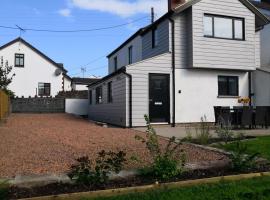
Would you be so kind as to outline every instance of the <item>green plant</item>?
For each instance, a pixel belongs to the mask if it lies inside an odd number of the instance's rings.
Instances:
[[[230,126],[225,126],[227,127],[219,127],[216,131],[218,137],[226,144],[233,138],[233,134],[234,135],[232,130]]]
[[[176,176],[182,173],[185,162],[185,156],[182,149],[180,148],[182,144],[180,140],[178,140],[174,137],[170,138],[164,150],[159,143],[159,140],[157,135],[155,129],[151,126],[150,121],[147,115],[144,115],[147,127],[146,138],[137,135],[135,138],[145,144],[153,160],[153,164],[149,167],[143,168],[140,173],[145,176],[151,176],[157,179],[165,180]]]
[[[7,60],[4,64],[4,60],[2,56],[0,59],[0,89],[7,91],[9,90],[7,89],[8,85],[12,82],[12,80],[15,75],[15,74],[10,75],[10,74],[12,70],[12,66],[9,66],[8,61]]]
[[[184,139],[182,140],[188,142],[192,142],[193,138],[191,128],[189,127],[185,127],[186,135]]]
[[[248,146],[239,139],[232,145],[234,145],[233,150],[229,156],[229,157],[231,160],[231,166],[234,171],[240,172],[252,169],[256,167],[256,159],[259,154],[260,153],[254,153],[250,155],[248,153]]]
[[[107,152],[103,150],[104,151],[102,151],[98,153],[98,157],[96,160],[96,164],[94,168],[91,161],[88,157],[82,157],[77,159],[77,164],[72,166],[71,169],[70,173],[68,175],[70,178],[75,180],[77,184],[90,185],[100,185],[108,182],[110,173],[118,173],[122,170],[124,162],[126,162],[126,158],[125,160],[126,154],[122,150],[117,153],[111,151]]]
[[[199,127],[200,128],[196,127],[196,139],[197,139],[199,144],[204,145],[209,144],[209,142],[212,137],[212,135],[210,133],[210,127],[207,121],[207,120],[206,116],[202,117],[201,116],[201,121]]]
[[[5,200],[9,198],[7,198],[8,194],[8,187],[9,187],[7,183],[8,182],[3,181],[5,182],[1,182],[0,180],[0,198],[1,200]]]

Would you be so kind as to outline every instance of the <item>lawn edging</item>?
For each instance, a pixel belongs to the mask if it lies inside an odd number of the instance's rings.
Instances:
[[[200,179],[184,181],[168,183],[156,184],[149,185],[143,186],[114,189],[95,191],[76,193],[58,195],[48,196],[29,198],[19,199],[22,200],[79,200],[83,198],[88,198],[107,197],[134,193],[143,192],[156,189],[171,189],[175,188],[182,187],[194,186],[204,184],[211,184],[218,183],[221,181],[236,181],[254,178],[259,177],[270,176],[270,172],[260,172],[262,173],[257,173],[245,174],[225,176],[209,178]]]

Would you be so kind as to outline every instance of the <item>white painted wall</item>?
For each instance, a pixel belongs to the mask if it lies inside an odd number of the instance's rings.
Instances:
[[[65,112],[71,114],[83,116],[84,115],[88,115],[88,99],[66,99],[65,102]]]
[[[218,75],[226,75],[239,76],[239,96],[248,96],[248,72],[227,71],[205,70],[180,69],[176,69],[176,123],[185,123],[200,122],[200,118],[205,115],[210,122],[215,122],[214,111],[214,106],[239,106],[238,102],[238,98],[218,98]],[[179,90],[181,90],[181,94],[179,94]]]
[[[72,89],[71,84],[71,80],[64,76],[64,91],[71,91]]]
[[[256,70],[256,71],[252,73],[253,87],[254,95],[254,104],[257,106],[270,106],[270,70],[268,69],[263,69],[261,70]]]
[[[21,97],[21,96],[28,97],[30,96],[33,97],[37,94],[38,86],[38,82],[51,83],[51,95],[54,96],[60,91],[62,91],[62,74],[58,76],[55,75],[55,69],[59,69],[51,63],[46,60],[27,46],[20,42],[17,42],[1,50],[0,51],[0,56],[3,56],[4,60],[8,60],[9,64],[10,65],[14,66],[15,58],[15,53],[20,53],[25,55],[25,64],[24,68],[13,67],[12,73],[15,73],[16,75],[13,80],[9,87],[9,89],[16,93],[14,95]]]
[[[72,89],[76,91],[83,91],[88,90],[88,86],[87,88],[88,85],[76,84],[72,84]]]

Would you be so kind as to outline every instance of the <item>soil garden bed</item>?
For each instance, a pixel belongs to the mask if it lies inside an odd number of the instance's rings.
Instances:
[[[28,188],[10,187],[8,193],[8,199],[13,199],[28,198],[44,196],[51,196],[63,194],[67,194],[83,192],[111,189],[141,186],[155,184],[157,180],[143,177],[136,176],[138,177],[131,177],[127,179],[120,179],[111,181],[107,184],[102,185],[98,186],[88,186],[72,184],[57,183],[49,184],[45,186],[39,187]],[[218,177],[226,176],[231,175],[236,175],[240,173],[233,172],[229,168],[225,169],[215,168],[217,169],[205,170],[197,170],[186,172],[179,176],[165,182],[158,182],[160,183],[179,182],[177,181],[193,180],[205,178]],[[246,171],[242,173],[250,173],[265,172],[270,170],[270,166],[263,166],[253,171]]]

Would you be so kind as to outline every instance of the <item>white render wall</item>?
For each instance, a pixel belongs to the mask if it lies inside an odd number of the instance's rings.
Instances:
[[[0,51],[0,56],[3,56],[4,60],[8,60],[9,64],[10,65],[14,66],[15,58],[15,53],[24,54],[25,58],[25,63],[23,68],[13,67],[12,73],[15,73],[16,75],[13,80],[9,87],[9,89],[16,93],[14,95],[21,97],[21,96],[28,97],[30,96],[33,97],[37,95],[38,89],[38,82],[45,83],[51,83],[51,95],[54,96],[60,91],[62,91],[62,74],[58,76],[55,75],[55,70],[58,68],[46,60],[27,46],[20,42],[17,42],[1,50]]]
[[[257,106],[270,106],[270,70],[268,69],[263,69],[261,70],[256,70],[256,71],[252,73],[253,88],[254,94],[254,105]]]
[[[88,86],[87,88],[88,85],[77,84],[73,84],[72,87],[73,90],[78,91],[83,91],[88,90]]]
[[[214,111],[214,106],[239,106],[238,102],[238,98],[218,98],[218,75],[226,75],[239,76],[239,96],[248,97],[248,72],[227,71],[209,70],[204,69],[200,70],[184,69],[176,69],[176,123],[187,123],[200,122],[200,118],[205,115],[210,122],[215,122]],[[179,90],[182,92],[179,95]]]
[[[88,115],[88,104],[89,100],[87,99],[66,99],[65,102],[65,112],[70,114],[79,115],[81,116]]]
[[[64,78],[64,91],[71,91],[72,89],[71,84],[71,80],[65,77]]]

